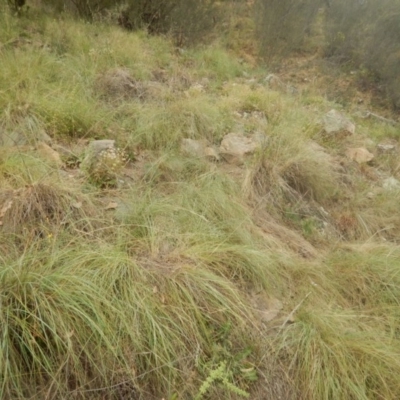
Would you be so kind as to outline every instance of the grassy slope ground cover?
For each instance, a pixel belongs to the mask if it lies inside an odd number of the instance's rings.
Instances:
[[[337,106],[310,92],[295,96],[270,88],[263,80],[268,72],[242,65],[217,45],[178,54],[167,40],[139,33],[131,34],[101,24],[86,24],[68,19],[55,20],[32,11],[28,17],[14,18],[5,11],[0,18],[0,123],[2,146],[0,150],[0,397],[6,399],[29,398],[136,399],[249,398],[338,399],[399,399],[400,347],[400,253],[398,240],[400,229],[398,192],[384,189],[382,181],[387,177],[399,177],[400,170],[396,154],[381,154],[369,165],[357,165],[344,157],[346,148],[366,145],[373,151],[378,141],[397,140],[398,131],[381,123],[356,118],[358,134],[339,140],[322,135],[318,120],[329,109]],[[258,130],[268,135],[268,145],[240,166],[212,162],[179,153],[181,138],[206,139],[215,145],[230,131],[248,134]],[[98,188],[77,167],[86,139],[114,138],[132,159],[119,178],[122,182],[118,188]],[[134,79],[132,92],[109,92],[105,75],[124,68]],[[281,300],[283,307],[275,318],[264,323],[253,299]],[[39,150],[46,133],[54,146],[66,147],[63,169]],[[105,211],[111,199],[120,205]]]

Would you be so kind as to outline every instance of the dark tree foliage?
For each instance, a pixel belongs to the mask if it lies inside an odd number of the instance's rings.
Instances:
[[[121,13],[119,21],[121,25],[128,29],[147,29],[150,33],[157,34],[164,34],[169,33],[173,35],[180,45],[186,42],[194,43],[202,40],[205,35],[211,30],[216,20],[217,14],[214,0],[135,0],[128,1],[126,9]]]
[[[147,29],[150,34],[172,34],[179,44],[199,42],[210,32],[215,23],[217,16],[216,0],[42,0],[43,2],[59,11],[64,10],[68,10],[87,20],[92,20],[95,16],[108,11],[120,10],[117,19],[118,24],[127,30]]]
[[[263,57],[267,59],[279,58],[284,56],[291,52],[300,48],[314,21],[319,9],[324,1],[316,0],[256,0],[255,7],[255,13],[257,37],[260,44],[260,52]]]
[[[12,8],[13,8],[17,11],[19,11],[25,4],[25,0],[8,0],[8,2]]]
[[[331,5],[327,12],[325,25],[327,42],[326,55],[341,63],[349,63],[354,67],[360,67],[378,80],[392,101],[395,108],[400,108],[400,2],[396,0],[381,0],[377,1],[357,0],[332,0]]]

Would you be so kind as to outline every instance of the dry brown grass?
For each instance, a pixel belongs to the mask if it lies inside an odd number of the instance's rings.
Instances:
[[[93,206],[84,196],[74,194],[65,189],[61,189],[53,185],[41,183],[37,183],[15,190],[8,190],[0,192],[0,211],[1,229],[2,233],[10,235],[22,236],[26,238],[46,237],[50,237],[63,230],[71,230],[76,232],[87,233],[93,231],[94,227],[93,218],[98,214]]]

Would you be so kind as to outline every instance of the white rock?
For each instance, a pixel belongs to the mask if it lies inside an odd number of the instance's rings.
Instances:
[[[190,156],[199,157],[203,157],[205,154],[205,150],[207,146],[207,141],[203,140],[197,140],[186,138],[185,138],[181,140],[181,149],[182,153],[183,153]]]
[[[377,145],[377,148],[380,153],[387,153],[394,152],[396,150],[396,146],[392,144],[386,144],[382,143]]]
[[[355,133],[355,125],[348,119],[344,115],[333,109],[326,114],[323,118],[324,129],[326,133],[334,135],[335,134],[344,133],[350,135]]]
[[[392,191],[400,191],[400,181],[393,177],[388,177],[390,178],[386,178],[383,182],[383,187],[385,190]]]

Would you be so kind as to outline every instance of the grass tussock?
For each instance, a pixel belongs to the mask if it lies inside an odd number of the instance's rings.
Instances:
[[[0,398],[9,399],[154,399],[247,398],[328,399],[399,399],[399,289],[398,196],[395,179],[399,179],[398,153],[380,153],[375,145],[385,139],[397,145],[396,128],[383,128],[378,121],[362,120],[353,138],[327,138],[321,134],[320,118],[334,106],[311,91],[295,94],[267,83],[265,69],[253,69],[216,44],[209,47],[175,50],[168,38],[150,37],[143,32],[128,33],[100,22],[86,24],[64,15],[54,20],[35,9],[15,18],[8,12],[0,13],[1,60],[0,95]],[[266,142],[239,165],[181,153],[182,138],[204,140],[217,150],[227,133],[252,137],[263,134]],[[96,190],[81,160],[90,139],[113,139],[129,156],[129,162],[105,164],[102,179],[115,168],[119,169],[113,185],[99,184]],[[346,158],[346,148],[367,146],[376,156],[369,164],[359,164]],[[60,164],[46,156],[42,141],[63,156]],[[267,299],[264,305],[254,299]]]
[[[57,188],[53,185],[49,185],[42,183],[37,183],[19,189],[4,191],[0,194],[2,234],[7,235],[24,238],[25,243],[38,237],[50,239],[61,231],[71,229],[76,232],[88,233],[94,229],[94,225],[90,221],[96,214],[95,207],[82,196],[76,195],[65,190]]]

